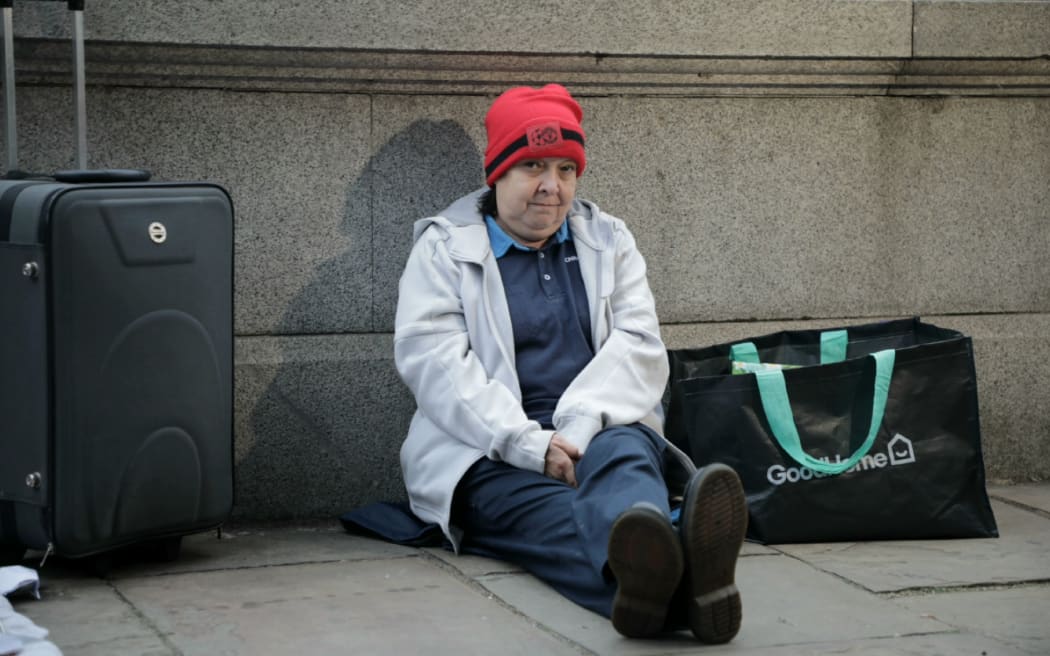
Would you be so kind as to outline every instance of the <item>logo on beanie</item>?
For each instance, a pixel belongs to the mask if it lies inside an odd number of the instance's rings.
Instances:
[[[559,145],[562,141],[560,125],[555,122],[531,126],[525,131],[530,149],[535,150],[539,150],[548,148]]]

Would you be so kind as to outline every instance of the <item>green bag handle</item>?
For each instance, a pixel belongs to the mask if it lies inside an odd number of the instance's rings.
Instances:
[[[895,350],[889,349],[870,354],[875,360],[876,369],[874,381],[871,423],[868,434],[864,442],[845,462],[829,463],[816,458],[803,451],[787,393],[783,371],[772,369],[755,373],[762,404],[769,424],[775,438],[784,450],[798,463],[816,472],[826,474],[839,474],[851,468],[870,451],[883,419],[895,358]]]
[[[825,364],[841,362],[845,360],[848,343],[848,334],[846,330],[837,330],[833,331],[825,331],[821,333],[821,364]]]
[[[848,341],[848,334],[846,330],[835,330],[821,332],[821,364],[837,363],[845,360]],[[730,360],[758,364],[760,360],[757,349],[752,342],[742,342],[731,345],[730,350]]]
[[[733,361],[745,362],[757,364],[760,362],[757,349],[752,342],[743,342],[734,344],[730,348],[730,360]]]

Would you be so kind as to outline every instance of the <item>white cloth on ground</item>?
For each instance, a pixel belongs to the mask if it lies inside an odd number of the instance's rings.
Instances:
[[[47,640],[48,630],[38,626],[28,618],[16,612],[6,597],[16,593],[25,593],[39,599],[39,578],[36,571],[22,566],[0,567],[0,656],[61,656],[61,652],[56,645]]]

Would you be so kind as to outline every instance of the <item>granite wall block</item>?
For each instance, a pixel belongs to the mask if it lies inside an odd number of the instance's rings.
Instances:
[[[508,0],[463,0],[392,5],[382,0],[320,0],[292,3],[276,0],[186,0],[176,3],[159,0],[138,0],[132,12],[123,0],[94,0],[87,11],[86,30],[89,39],[120,42],[134,41],[204,45],[493,52],[692,55],[715,56],[833,56],[898,57],[911,55],[911,2],[907,0],[736,0],[731,3],[715,0],[637,2],[628,0],[570,3],[542,0],[526,5]],[[18,35],[55,37],[69,31],[62,6],[36,3],[19,10]]]
[[[998,58],[1034,58],[1050,56],[1050,3],[1043,1],[996,1],[916,0],[914,10],[914,56],[928,58],[974,57]]]
[[[371,181],[365,173],[371,151],[370,132],[371,102],[368,96],[239,92],[178,89],[134,89],[90,87],[88,106],[89,165],[95,168],[147,168],[157,180],[207,180],[224,185],[232,195],[235,214],[235,326],[237,334],[279,334],[367,332],[372,329],[372,254]],[[23,169],[47,172],[74,166],[70,91],[51,87],[19,88],[19,127]]]
[[[297,517],[331,517],[369,501],[404,499],[398,454],[415,406],[411,396],[398,377],[394,367],[391,335],[345,335],[341,336],[245,337],[237,339],[235,411],[235,516],[256,519],[281,519]]]
[[[646,255],[661,317],[668,323],[822,316],[1043,311],[1050,303],[1050,262],[1041,255],[1050,249],[1050,231],[1043,229],[1050,191],[1042,182],[1050,173],[1050,103],[1043,99],[836,98],[662,99],[582,98],[588,135],[588,170],[580,182],[580,193],[629,223]],[[373,190],[375,330],[392,330],[398,277],[410,245],[411,223],[480,185],[484,138],[481,122],[489,97],[383,96],[375,101],[373,156],[367,168]]]
[[[485,139],[482,119],[491,99],[483,97],[411,96],[380,96],[375,99],[372,141],[374,154],[367,169],[372,177],[372,193],[374,250],[373,261],[375,330],[392,332],[397,299],[398,282],[412,244],[413,223],[420,218],[435,215],[463,194],[484,185],[483,158]]]
[[[1050,193],[1050,102],[1043,99],[796,98],[772,99],[586,99],[589,164],[582,191],[630,223],[646,256],[661,318],[668,323],[801,317],[1044,311],[1050,306],[1047,215]]]

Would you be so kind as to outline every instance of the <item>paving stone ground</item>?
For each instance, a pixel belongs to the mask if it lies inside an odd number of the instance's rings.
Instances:
[[[165,564],[133,553],[101,577],[87,563],[50,559],[40,572],[43,598],[13,597],[14,608],[51,632],[50,638],[68,655],[327,654],[604,654],[616,655],[733,654],[789,655],[804,654],[1039,656],[1050,651],[1050,483],[990,488],[1001,535],[999,539],[746,546],[737,569],[745,622],[733,643],[718,647],[699,645],[686,632],[648,641],[625,640],[602,618],[574,605],[519,568],[498,561],[454,555],[443,550],[405,548],[346,534],[335,521],[304,525],[232,526],[223,531],[186,537],[179,560]]]

